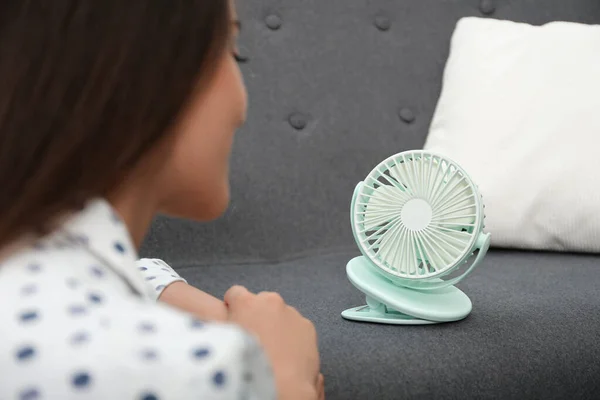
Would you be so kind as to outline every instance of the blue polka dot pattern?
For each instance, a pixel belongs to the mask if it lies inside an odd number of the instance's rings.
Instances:
[[[141,271],[145,271],[149,269],[146,267],[139,267],[140,272]]]
[[[75,388],[80,389],[82,389],[88,387],[91,383],[91,377],[88,373],[84,372],[80,372],[76,374],[75,374],[72,379],[72,384]]]
[[[199,348],[201,349],[196,349],[193,353],[195,358],[198,359],[203,359],[209,356],[210,354],[210,353],[209,349],[205,348]]]
[[[34,284],[30,284],[23,287],[22,286],[21,293],[22,295],[27,296],[31,295],[37,292],[37,286]]]
[[[69,306],[68,310],[70,314],[75,315],[75,316],[82,315],[86,313],[86,309],[84,306],[78,305],[71,305],[73,306]]]
[[[88,297],[91,302],[97,304],[102,303],[103,300],[101,296],[97,294],[93,293],[88,296]]]
[[[125,249],[124,245],[120,242],[115,242],[114,245],[115,250],[119,252],[120,253],[125,253]]]
[[[88,341],[89,337],[89,335],[85,332],[78,332],[72,336],[70,340],[71,344],[76,345],[78,345]]]
[[[111,213],[111,218],[113,222],[120,224],[122,221],[120,216],[114,211],[112,212]]]
[[[160,291],[164,289],[165,287],[165,285],[160,285],[156,287],[156,291]]]
[[[197,319],[193,319],[191,325],[191,327],[195,329],[202,328],[205,326],[204,322]]]
[[[142,358],[145,360],[149,361],[153,361],[157,359],[158,357],[158,355],[156,351],[151,349],[147,349],[147,350],[142,351]]]
[[[141,322],[138,327],[140,331],[146,333],[150,333],[154,332],[156,328],[155,327],[152,323],[148,322]]]
[[[39,317],[39,315],[37,311],[27,311],[22,313],[21,313],[19,317],[20,320],[25,323],[27,322],[31,322],[37,320]]]
[[[36,388],[30,388],[23,390],[19,395],[19,400],[36,400],[40,398],[40,391]]]
[[[156,279],[156,277],[154,276],[149,276],[151,277],[146,277],[145,280],[147,281],[151,281]]]
[[[93,275],[98,278],[100,278],[104,276],[104,272],[100,267],[96,266],[92,266],[90,269],[92,274]]]
[[[73,241],[79,244],[86,245],[89,243],[89,238],[85,235],[81,234],[77,234],[72,237]]]
[[[35,356],[36,352],[34,348],[30,346],[26,346],[19,349],[16,354],[16,358],[20,361],[24,361],[29,360]]]
[[[29,264],[28,267],[27,267],[30,272],[37,273],[41,271],[41,267],[40,264],[34,263],[33,264]]]
[[[224,372],[223,371],[219,371],[215,373],[213,377],[213,381],[216,386],[221,387],[225,385],[226,381],[226,377]]]

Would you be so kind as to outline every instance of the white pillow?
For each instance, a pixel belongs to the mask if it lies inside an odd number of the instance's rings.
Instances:
[[[458,162],[479,185],[486,205],[486,225],[494,246],[533,249],[590,252],[600,252],[600,27],[564,22],[555,22],[542,26],[487,19],[466,18],[460,20],[453,35],[450,54],[445,71],[442,93],[430,129],[425,148],[444,154]]]

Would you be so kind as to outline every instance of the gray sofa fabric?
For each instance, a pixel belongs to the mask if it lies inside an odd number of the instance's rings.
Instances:
[[[142,255],[164,258],[194,284],[219,296],[233,283],[247,284],[254,290],[277,290],[314,320],[319,330],[329,399],[463,398],[600,398],[599,330],[598,256],[493,251],[478,270],[461,286],[474,300],[474,313],[464,322],[431,327],[394,327],[346,322],[338,315],[343,309],[363,303],[362,295],[345,280],[345,263],[358,252],[349,227],[349,204],[354,186],[380,161],[399,151],[422,148],[439,94],[451,35],[459,17],[478,16],[541,24],[556,20],[600,24],[600,0],[591,0],[243,0],[237,6],[243,26],[240,43],[242,54],[250,59],[242,66],[250,98],[249,119],[237,135],[232,162],[232,205],[223,218],[208,225],[168,218],[157,218],[142,248]]]
[[[314,322],[319,333],[323,370],[327,379],[327,400],[379,399],[600,399],[600,288],[598,276],[598,257],[592,256],[495,251],[489,254],[482,267],[459,287],[471,297],[474,306],[472,314],[461,322],[433,326],[403,327],[350,322],[340,318],[340,312],[347,307],[364,304],[364,297],[345,280],[344,264],[359,252],[309,256],[274,264],[198,267],[194,265],[182,265],[177,269],[190,282],[220,297],[232,283],[242,284],[255,291],[275,290]]]

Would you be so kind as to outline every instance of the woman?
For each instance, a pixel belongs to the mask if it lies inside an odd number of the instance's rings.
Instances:
[[[252,294],[242,287],[233,287],[225,294],[225,303],[190,286],[161,260],[136,260],[136,252],[154,216],[160,212],[201,221],[217,218],[226,208],[229,200],[228,161],[234,131],[245,119],[246,95],[235,57],[236,16],[232,5],[225,0],[104,0],[100,1],[66,0],[47,2],[11,0],[0,2],[0,276],[0,312],[0,398],[5,399],[270,399],[315,399],[323,396],[314,326],[274,293]]]

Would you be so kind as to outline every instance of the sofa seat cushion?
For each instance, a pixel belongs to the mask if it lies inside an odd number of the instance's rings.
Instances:
[[[271,290],[280,292],[286,300],[314,322],[319,333],[323,372],[326,376],[328,400],[369,399],[456,399],[593,398],[600,393],[600,302],[600,260],[598,256],[503,251],[495,250],[489,253],[482,266],[459,286],[473,300],[473,313],[462,322],[440,325],[411,327],[378,325],[345,321],[339,315],[343,309],[364,304],[364,298],[345,278],[345,265],[357,252],[316,255],[288,261],[258,264],[205,266],[181,265],[177,269],[191,283],[219,297],[233,284],[242,284],[254,291]]]

